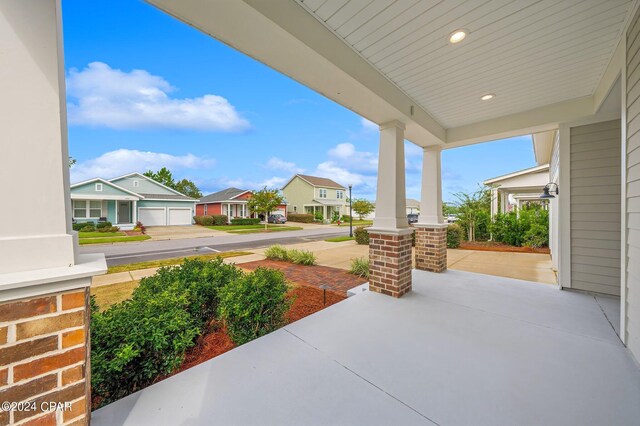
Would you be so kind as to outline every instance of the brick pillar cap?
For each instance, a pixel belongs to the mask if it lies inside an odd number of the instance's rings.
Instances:
[[[414,223],[413,226],[419,228],[446,228],[450,225],[447,223],[432,224],[424,223]]]
[[[370,233],[385,235],[401,236],[405,235],[409,235],[415,231],[411,228],[380,228],[370,227],[366,229]]]

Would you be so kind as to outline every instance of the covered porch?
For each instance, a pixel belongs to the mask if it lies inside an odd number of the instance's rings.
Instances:
[[[323,222],[327,223],[330,222],[334,214],[334,212],[338,212],[339,215],[343,215],[341,210],[344,203],[337,201],[333,202],[329,200],[314,200],[315,204],[306,204],[303,206],[306,213],[316,215],[314,214],[320,213],[323,218]]]
[[[349,299],[92,413],[93,425],[209,424],[213,419],[220,424],[479,424],[505,425],[548,424],[636,424],[640,414],[640,372],[631,355],[618,338],[614,326],[618,308],[617,299],[556,290],[541,284],[451,270],[441,274],[413,271],[413,291],[398,300],[372,292],[361,293]]]

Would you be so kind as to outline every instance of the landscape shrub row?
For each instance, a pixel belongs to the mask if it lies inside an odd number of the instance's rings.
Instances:
[[[117,232],[121,229],[117,226],[113,226],[111,222],[100,222],[96,223],[92,221],[88,221],[90,222],[74,223],[72,226],[73,230],[81,232]]]
[[[454,224],[450,224],[447,229],[447,248],[455,248],[459,247],[464,235],[462,229],[458,225]],[[364,245],[369,245],[369,234],[366,227],[357,227],[354,231],[354,236],[357,244]],[[415,230],[412,235],[412,246],[415,246]]]
[[[194,216],[194,220],[196,224],[203,226],[220,226],[228,224],[228,219],[226,215],[205,215],[203,216]]]
[[[234,225],[253,225],[260,224],[260,221],[261,222],[259,218],[234,218],[232,219],[231,220],[231,224]]]
[[[525,246],[537,248],[549,246],[549,218],[548,211],[537,206],[530,206],[532,207],[520,209],[519,213],[513,212],[496,215],[491,226],[491,232],[495,241],[515,246]]]
[[[234,343],[241,344],[274,330],[283,324],[288,303],[285,297],[287,288],[283,273],[258,268],[255,272],[246,274],[234,265],[227,265],[219,258],[214,260],[187,260],[179,266],[161,268],[154,276],[143,278],[130,299],[114,305],[101,312],[92,298],[91,326],[92,392],[103,404],[114,401],[149,385],[162,376],[169,374],[181,365],[187,349],[195,344],[199,335],[218,326],[220,320],[226,326]]]
[[[293,222],[307,223],[311,223],[314,222],[314,215],[310,214],[290,213],[287,216],[288,221]]]
[[[265,255],[266,259],[284,261],[304,265],[314,265],[316,262],[315,254],[307,250],[287,249],[279,245],[274,245],[265,250]]]

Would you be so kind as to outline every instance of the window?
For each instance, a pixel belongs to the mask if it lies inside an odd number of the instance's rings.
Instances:
[[[133,180],[133,187],[139,187],[139,181],[137,180]]]
[[[207,215],[207,209],[208,205],[206,204],[204,204],[204,215]]]
[[[327,190],[324,188],[320,188],[319,191],[319,198],[327,198]]]
[[[102,201],[98,200],[73,200],[73,218],[86,218],[97,219],[102,217]]]
[[[103,184],[101,183],[96,183],[95,186],[95,191],[100,192],[103,190]]]
[[[344,191],[340,190],[337,190],[336,193],[336,198],[339,199],[344,199]]]
[[[86,218],[86,201],[84,200],[73,200],[73,217],[76,218]]]

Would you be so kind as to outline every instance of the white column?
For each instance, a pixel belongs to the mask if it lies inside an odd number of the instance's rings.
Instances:
[[[377,231],[390,231],[409,228],[406,214],[405,166],[404,147],[404,133],[405,127],[403,123],[395,120],[380,126],[380,136],[377,187],[376,207],[372,230]]]
[[[498,212],[498,197],[499,199],[498,193],[498,189],[495,187],[491,189],[491,218],[495,217]]]
[[[442,194],[441,171],[441,147],[437,146],[423,148],[423,157],[420,213],[418,220],[418,224],[439,225],[445,223],[442,210]]]
[[[137,200],[133,200],[133,205],[132,220],[133,224],[136,224],[137,222]]]

